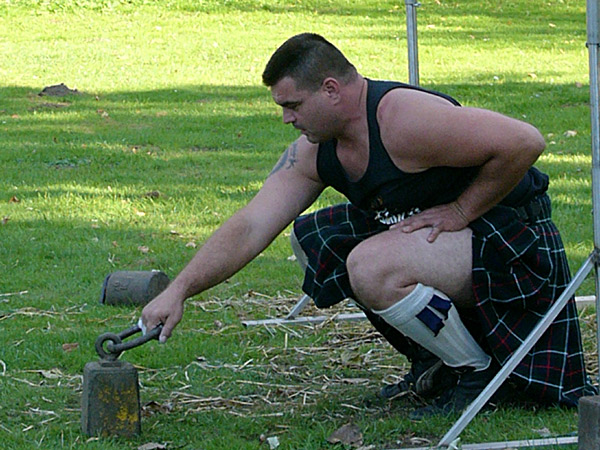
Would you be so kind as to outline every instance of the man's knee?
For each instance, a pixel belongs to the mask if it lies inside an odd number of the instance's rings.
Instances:
[[[373,279],[372,267],[367,262],[370,258],[366,251],[364,251],[363,246],[360,244],[350,252],[346,260],[346,266],[351,287],[355,293],[360,293],[364,291],[368,291]]]
[[[377,308],[382,306],[381,302],[386,302],[386,299],[393,290],[392,295],[396,301],[401,298],[396,291],[402,284],[402,280],[401,271],[392,276],[393,270],[382,260],[381,255],[375,247],[361,243],[352,250],[348,256],[346,263],[350,284],[357,300],[364,306],[368,308]]]

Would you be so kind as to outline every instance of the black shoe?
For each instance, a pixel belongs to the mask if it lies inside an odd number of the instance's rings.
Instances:
[[[448,415],[461,412],[485,389],[496,374],[498,369],[495,365],[491,364],[487,369],[476,371],[469,369],[466,371],[459,369],[454,369],[454,373],[458,373],[458,381],[455,386],[444,393],[430,405],[417,409],[409,414],[410,420],[420,420],[435,415]]]
[[[386,399],[392,399],[411,392],[425,398],[431,398],[435,397],[444,391],[453,387],[456,383],[458,378],[454,371],[442,363],[442,361],[436,358],[431,358],[426,360],[416,361],[412,364],[411,369],[407,375],[398,383],[384,386],[380,392],[380,396]]]

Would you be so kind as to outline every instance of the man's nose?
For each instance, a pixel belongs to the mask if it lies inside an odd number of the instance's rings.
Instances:
[[[295,122],[296,118],[294,114],[290,109],[284,108],[283,111],[283,120],[284,124],[289,124]]]

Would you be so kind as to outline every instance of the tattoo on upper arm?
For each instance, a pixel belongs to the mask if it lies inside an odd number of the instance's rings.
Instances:
[[[298,161],[297,156],[297,144],[298,143],[294,142],[287,148],[278,162],[269,175],[272,175],[277,172],[283,168],[287,170],[291,169],[296,163]]]

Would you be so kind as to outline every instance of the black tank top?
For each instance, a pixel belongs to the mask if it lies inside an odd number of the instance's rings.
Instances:
[[[382,222],[391,224],[406,216],[440,204],[448,203],[455,200],[471,182],[478,171],[478,167],[434,167],[419,173],[408,173],[401,170],[393,163],[382,143],[379,126],[376,119],[377,108],[382,97],[391,90],[396,88],[413,89],[439,96],[446,99],[456,106],[461,106],[456,100],[445,94],[397,82],[367,80],[368,85],[367,98],[367,112],[369,136],[369,162],[365,173],[358,181],[351,181],[337,157],[336,150],[337,140],[331,140],[320,144],[317,157],[317,170],[322,181],[342,193],[355,205],[364,210],[370,211]],[[527,175],[502,203],[512,206],[520,206],[527,203],[537,194],[545,191],[548,183],[547,176],[531,168]]]

